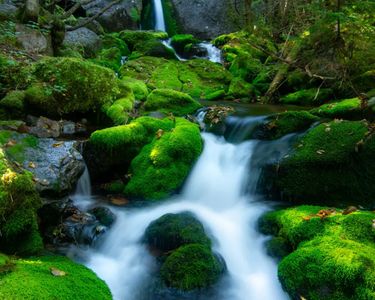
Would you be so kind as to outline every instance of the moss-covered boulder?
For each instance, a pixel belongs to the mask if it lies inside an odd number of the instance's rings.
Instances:
[[[131,88],[126,85],[127,92],[123,88],[122,97],[116,100],[113,104],[109,106],[107,105],[103,106],[102,109],[111,121],[112,121],[113,125],[123,125],[127,124],[130,120],[130,113],[134,106],[135,101],[135,97]]]
[[[112,48],[108,49],[104,49],[99,52],[96,57],[90,61],[104,67],[109,68],[117,72],[120,67],[121,67],[121,63],[122,57],[120,49],[114,48]]]
[[[135,98],[135,100],[141,101],[145,101],[149,93],[147,86],[143,81],[139,80],[129,77],[124,77],[121,79],[121,83],[126,87],[132,90]]]
[[[130,60],[138,58],[144,56],[161,57],[169,59],[176,59],[176,56],[174,51],[170,48],[165,45],[162,41],[158,40],[149,40],[144,42],[136,44],[132,53],[129,58]]]
[[[33,110],[51,116],[60,116],[75,113],[83,113],[98,110],[104,105],[112,102],[119,96],[120,92],[117,79],[115,73],[111,70],[83,60],[72,58],[47,58],[38,62],[34,65],[33,74],[35,77],[35,82],[26,91],[26,102]]]
[[[187,291],[198,289],[208,288],[217,282],[225,269],[222,261],[216,256],[212,252],[209,247],[199,244],[189,244],[179,248],[168,257],[161,268],[161,277],[164,283],[169,287],[175,288],[180,290]]]
[[[26,255],[34,254],[41,250],[43,246],[42,240],[38,231],[37,216],[36,211],[41,205],[41,201],[38,194],[35,189],[31,173],[27,172],[20,172],[7,160],[3,148],[0,148],[0,229],[1,233],[0,238],[0,249],[5,252],[13,254]],[[4,137],[1,134],[0,138]]]
[[[188,212],[184,212],[176,214],[168,214],[164,215],[150,224],[146,229],[144,238],[147,245],[163,253],[169,252],[187,244],[200,244],[210,246],[211,242],[207,236],[201,223],[196,219],[192,213]]]
[[[152,40],[157,40],[168,39],[168,34],[164,32],[158,31],[139,31],[125,30],[120,32],[118,36],[121,39],[128,45],[131,50],[134,50],[134,47],[138,44],[139,44]]]
[[[255,94],[255,90],[253,85],[252,84],[247,82],[243,79],[239,77],[234,77],[236,78],[233,78],[230,84],[228,92],[228,95],[235,98],[246,99],[251,99],[253,98]]]
[[[237,56],[233,61],[229,69],[229,70],[235,78],[236,77],[242,78],[244,80],[248,82],[252,82],[260,72],[263,66],[259,59],[253,58],[251,56],[247,55],[237,55]]]
[[[14,116],[20,116],[24,114],[25,106],[25,93],[24,91],[16,90],[17,91],[12,91],[8,92],[6,96],[0,100],[0,107],[4,108],[10,115]]]
[[[294,132],[298,132],[306,130],[315,122],[319,121],[319,117],[313,115],[306,111],[291,111],[274,115],[268,118],[264,124],[258,125],[253,134],[255,138],[264,139],[277,139]]]
[[[194,59],[186,62],[165,60],[167,59],[146,56],[135,60],[130,61],[123,66],[120,70],[120,74],[124,77],[132,77],[144,81],[150,89],[171,89],[188,94],[195,99],[204,98],[208,95],[219,90],[227,91],[230,82],[232,78],[231,74],[221,66],[207,60],[199,59]]]
[[[124,191],[128,195],[132,197],[152,200],[156,200],[164,198],[181,186],[188,175],[194,163],[202,151],[203,145],[198,125],[192,123],[182,118],[177,118],[172,121],[174,126],[168,130],[158,130],[157,134],[150,144],[146,145],[132,162],[130,169],[132,176]],[[166,124],[170,125],[170,120],[168,120]]]
[[[268,213],[260,219],[260,230],[266,234],[271,234],[285,242],[289,250],[283,253],[284,257],[279,265],[279,278],[283,286],[292,298],[303,297],[307,299],[318,300],[338,299],[342,300],[357,299],[362,300],[375,298],[375,291],[373,266],[375,262],[375,233],[373,226],[374,212],[359,211],[348,214],[348,210],[344,211],[325,207],[307,206],[300,206],[293,208]]]
[[[176,34],[178,35],[174,35],[171,39],[171,43],[173,47],[178,53],[183,54],[184,52],[185,46],[191,44],[195,44],[199,42],[200,41],[193,36],[194,35],[188,34]]]
[[[8,258],[7,264],[13,264],[12,268],[6,272],[1,272],[1,265],[0,268],[1,283],[0,290],[0,298],[5,299],[96,299],[112,299],[111,292],[105,283],[96,276],[94,272],[83,266],[69,260],[68,258],[60,256],[45,256],[41,257],[35,257],[27,259],[18,259]],[[61,275],[55,277],[52,272]]]
[[[361,100],[358,98],[354,98],[350,99],[347,99],[336,102],[325,104],[317,108],[311,110],[310,113],[320,117],[335,119],[335,118],[340,119],[359,120],[363,119],[366,115],[366,110],[362,106]]]
[[[195,100],[187,94],[173,90],[169,89],[156,89],[148,96],[146,101],[144,107],[146,111],[158,111],[162,112],[166,114],[171,113],[176,116],[182,116],[193,113],[198,109],[202,107],[199,102]]]
[[[284,104],[302,105],[309,106],[319,105],[325,102],[329,102],[328,101],[334,92],[330,89],[325,89],[311,88],[313,89],[301,90],[288,94],[280,98],[280,102]]]
[[[329,123],[324,123],[314,128],[310,131],[296,143],[295,148],[289,156],[281,161],[278,172],[277,186],[285,198],[295,202],[313,203],[318,204],[323,200],[325,204],[341,206],[354,201],[358,204],[374,208],[375,204],[372,196],[375,192],[375,165],[373,161],[375,146],[375,139],[371,129],[365,121],[341,121],[337,120]]]

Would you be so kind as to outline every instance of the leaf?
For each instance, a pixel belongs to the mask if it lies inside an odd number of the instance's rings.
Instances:
[[[66,276],[67,274],[67,273],[63,271],[53,267],[51,267],[50,270],[52,275],[58,277]]]

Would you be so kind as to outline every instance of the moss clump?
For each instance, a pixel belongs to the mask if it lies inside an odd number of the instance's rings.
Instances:
[[[15,269],[0,277],[2,282],[0,289],[0,298],[5,299],[99,299],[112,299],[111,293],[105,283],[96,276],[94,272],[83,266],[70,261],[68,258],[59,256],[45,256],[26,259],[11,260],[15,265]],[[53,276],[51,273],[51,268],[55,268],[66,273],[65,276]]]
[[[109,117],[114,125],[124,125],[128,123],[130,118],[129,114],[133,108],[135,99],[134,95],[132,91],[133,90],[129,90],[126,96],[123,97],[115,101],[110,107],[106,108],[104,106],[103,110],[105,110],[106,115]]]
[[[96,58],[91,60],[92,62],[107,68],[109,68],[115,71],[118,71],[121,66],[121,61],[122,57],[120,49],[115,48],[111,48],[109,49],[104,49],[99,52]]]
[[[213,101],[225,98],[226,97],[226,93],[225,90],[218,90],[218,91],[210,93],[211,94],[206,95],[206,100],[211,101]]]
[[[200,41],[193,36],[194,35],[188,34],[176,34],[178,35],[174,35],[171,39],[171,43],[175,50],[179,53],[183,53],[184,51],[185,46],[189,44],[195,44],[199,42]]]
[[[72,113],[92,111],[98,109],[105,104],[111,103],[116,99],[120,92],[118,85],[117,79],[114,72],[108,69],[83,60],[71,58],[47,58],[40,61],[35,64],[33,73],[36,78],[36,82],[26,91],[26,101],[32,108],[50,116],[60,116]]]
[[[152,40],[168,39],[168,34],[164,32],[156,31],[138,31],[124,30],[119,33],[119,38],[121,39],[129,46],[130,50],[134,50],[134,47],[138,44],[144,43],[144,42]]]
[[[167,114],[172,113],[177,116],[181,116],[193,113],[198,109],[202,107],[200,104],[188,95],[184,93],[173,90],[167,89],[156,89],[148,96],[144,106],[147,111],[155,111],[157,110]]]
[[[307,133],[296,145],[295,151],[281,162],[278,175],[277,184],[286,199],[298,202],[302,198],[305,202],[318,203],[323,193],[325,203],[332,205],[341,205],[355,200],[365,206],[373,206],[372,197],[375,191],[372,178],[375,178],[375,170],[373,160],[375,148],[375,138],[369,131],[367,124],[361,121],[335,121],[319,125]]]
[[[5,108],[11,112],[12,113],[21,113],[23,112],[25,107],[24,108],[25,92],[23,91],[10,91],[4,98],[0,100],[0,106]]]
[[[375,261],[375,249],[374,244],[375,232],[371,225],[375,213],[367,212],[355,212],[346,216],[337,210],[311,206],[302,206],[268,213],[261,220],[262,228],[265,233],[271,233],[288,242],[294,252],[286,256],[279,265],[279,277],[282,284],[292,298],[302,296],[308,299],[317,300],[335,299],[340,300],[358,299],[360,300],[371,299],[375,296],[374,275],[373,268]],[[325,211],[326,217],[321,216]]]
[[[102,48],[105,49],[110,49],[114,48],[119,50],[122,56],[127,56],[131,53],[129,49],[127,44],[120,38],[119,37],[119,33],[109,33],[111,34],[106,34],[101,37],[102,39]]]
[[[322,117],[334,119],[335,118],[351,119],[352,120],[359,119],[363,119],[365,114],[361,107],[361,100],[358,98],[351,99],[347,99],[337,102],[325,104],[321,106],[310,111],[313,114]]]
[[[149,94],[149,92],[147,86],[143,81],[139,80],[129,77],[123,77],[121,80],[123,85],[128,88],[130,88],[133,92],[135,99],[135,100],[142,101],[146,100],[146,99]]]
[[[280,102],[284,104],[304,105],[309,106],[318,105],[328,101],[327,100],[332,96],[333,91],[330,89],[323,89],[311,88],[313,89],[302,90],[289,94],[285,96],[281,97]]]
[[[238,77],[234,78],[233,78],[230,84],[229,88],[228,95],[237,98],[244,98],[248,99],[253,97],[254,95],[254,89],[253,85]]]
[[[319,117],[317,117],[305,111],[291,111],[289,112],[281,113],[270,117],[265,124],[258,126],[256,136],[265,139],[277,139],[288,134],[295,132],[303,131],[308,129],[315,122],[319,121]]]
[[[140,43],[139,43],[134,46],[134,50],[130,56],[129,59],[131,60],[136,59],[143,56],[162,57],[169,59],[175,59],[176,57],[175,52],[171,49],[166,46],[159,40],[153,39],[155,40],[150,40]]]
[[[181,186],[183,182],[189,173],[192,166],[200,154],[203,146],[198,126],[184,119],[177,118],[173,121],[176,127],[171,130],[159,130],[158,134],[152,142],[143,148],[137,157],[131,162],[131,172],[132,176],[125,189],[125,194],[134,197],[152,200],[156,200],[164,198]]]
[[[249,82],[256,78],[257,75],[261,70],[263,66],[259,59],[255,59],[250,56],[246,55],[238,55],[234,60],[231,65],[229,69],[233,76],[241,78],[246,81]]]
[[[166,260],[161,269],[161,278],[167,286],[186,291],[197,289],[207,288],[217,282],[224,269],[222,264],[216,256],[211,251],[209,247],[199,244],[190,244],[181,247],[172,253]]]
[[[152,222],[147,228],[145,232],[145,242],[151,247],[155,248],[161,252],[165,253],[178,248],[183,245],[190,244],[200,244],[210,246],[211,242],[207,236],[201,223],[196,219],[192,213],[188,212],[182,212],[184,213],[172,214],[167,214]]]
[[[0,183],[0,229],[1,233],[0,240],[0,249],[8,253],[17,253],[23,255],[34,254],[41,250],[43,246],[38,230],[36,210],[42,205],[38,194],[35,189],[32,179],[32,175],[28,172],[22,173],[15,172],[5,156],[3,149],[0,149],[0,174],[1,178]],[[5,139],[7,134],[1,133],[1,140]]]

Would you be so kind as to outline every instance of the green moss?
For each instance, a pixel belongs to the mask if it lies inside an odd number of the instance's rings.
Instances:
[[[134,47],[134,51],[132,53],[129,58],[131,60],[144,56],[163,57],[169,59],[175,59],[176,57],[175,52],[171,49],[166,46],[159,40],[154,39],[152,40],[148,40],[144,42],[136,44]]]
[[[232,96],[236,98],[244,98],[248,99],[253,97],[254,95],[254,89],[253,85],[238,77],[234,78],[233,78],[230,84],[229,88],[228,95]]]
[[[152,40],[164,39],[168,39],[168,34],[164,32],[154,31],[138,31],[124,30],[119,33],[119,38],[123,40],[129,47],[132,51],[136,45],[139,44]]]
[[[218,91],[210,93],[211,94],[206,95],[206,100],[211,101],[222,99],[226,97],[226,93],[225,90],[218,90]]]
[[[191,212],[184,212],[183,213],[173,214],[167,214],[152,222],[146,229],[144,238],[146,243],[151,247],[155,248],[164,253],[178,248],[183,245],[190,244],[200,244],[210,246],[211,244],[210,239],[208,238],[202,225]]]
[[[125,189],[125,194],[134,197],[152,200],[156,200],[164,198],[181,186],[190,171],[192,166],[202,151],[202,142],[198,126],[184,119],[175,118],[175,128],[170,131],[159,131],[161,138],[156,137],[149,145],[145,146],[136,158],[131,162],[131,171],[132,177]]]
[[[167,89],[156,89],[147,97],[147,101],[145,103],[145,107],[146,111],[155,111],[157,110],[167,114],[172,113],[177,116],[181,116],[193,113],[198,109],[201,108],[201,105],[187,94],[173,90]]]
[[[38,144],[38,140],[36,137],[29,135],[21,135],[12,131],[2,130],[0,133],[0,146],[4,147],[3,150],[5,152],[6,156],[17,162],[22,164],[25,159],[25,152],[27,148],[36,148]],[[13,122],[13,126],[18,124]]]
[[[352,119],[363,119],[364,113],[361,107],[361,100],[358,98],[354,98],[352,99],[347,99],[337,102],[325,104],[321,106],[310,111],[313,114],[318,116],[323,117],[334,119],[335,118]]]
[[[118,71],[121,66],[121,61],[122,57],[120,49],[116,48],[110,48],[108,49],[104,49],[99,52],[96,58],[91,60],[91,62],[93,62],[104,67],[109,68],[115,71]]]
[[[23,91],[10,91],[0,102],[0,106],[5,108],[13,112],[23,112],[24,108],[25,92]]]
[[[296,92],[287,95],[280,98],[280,102],[284,104],[307,105],[305,106],[314,105],[318,105],[328,101],[332,94],[333,93],[331,89],[323,89],[311,88],[313,89],[304,90],[300,90]]]
[[[284,287],[292,298],[301,296],[315,300],[335,299],[339,300],[354,299],[372,299],[374,295],[374,277],[373,268],[375,261],[375,249],[374,245],[375,233],[372,227],[372,221],[375,213],[367,212],[355,212],[345,216],[338,210],[328,210],[323,207],[307,206],[300,206],[265,214],[261,220],[263,231],[270,231],[279,238],[289,243],[294,251],[283,259],[279,266],[279,277]],[[324,218],[317,216],[322,210],[331,214]]]
[[[62,116],[70,113],[81,112],[94,111],[104,105],[110,103],[115,100],[120,92],[118,86],[117,79],[113,71],[79,59],[69,58],[47,58],[36,63],[34,69],[34,74],[37,79],[36,83],[26,91],[26,101],[32,108],[50,116]]]
[[[233,61],[229,69],[233,76],[241,78],[246,81],[249,82],[256,78],[256,77],[261,70],[263,66],[259,59],[254,59],[250,56],[246,55],[238,55]]]
[[[130,55],[130,51],[126,43],[120,38],[118,33],[110,33],[102,36],[102,48],[105,49],[109,49],[114,48],[119,50],[122,56],[126,56]]]
[[[171,43],[175,50],[180,53],[183,53],[186,45],[191,44],[195,44],[199,42],[200,41],[193,36],[194,35],[188,34],[176,34],[178,35],[174,35],[171,39]]]
[[[0,298],[5,299],[99,299],[112,299],[111,294],[106,284],[95,275],[92,271],[81,265],[75,263],[64,257],[58,256],[45,256],[35,258],[12,260],[15,264],[15,269],[1,278],[2,283],[0,287]],[[53,276],[51,273],[51,268],[55,268],[66,273],[66,276]]]
[[[123,125],[127,124],[130,118],[129,113],[133,109],[135,100],[134,95],[132,91],[130,91],[128,95],[115,101],[109,108],[105,110],[106,115],[110,118],[114,125]]]
[[[171,36],[175,35],[181,32],[181,25],[177,22],[178,18],[174,9],[172,1],[168,0],[162,0],[163,10],[166,27],[167,33]]]
[[[167,286],[187,291],[197,289],[206,288],[216,283],[223,272],[223,267],[220,261],[212,253],[209,247],[198,244],[189,244],[191,245],[182,246],[171,254],[164,263],[161,269],[161,278]]]
[[[277,183],[281,191],[287,199],[294,201],[301,201],[313,203],[319,203],[322,194],[326,195],[323,200],[326,204],[335,205],[343,205],[355,201],[365,206],[373,206],[372,195],[375,191],[371,178],[375,175],[374,165],[372,161],[375,149],[375,143],[373,135],[368,136],[367,123],[358,121],[335,121],[322,124],[309,131],[296,145],[296,149],[288,158],[284,159],[280,165]]]
[[[143,81],[139,80],[129,77],[123,77],[121,80],[125,87],[127,87],[131,89],[132,90],[135,97],[135,100],[142,101],[146,100],[146,99],[149,94],[149,92],[147,86]]]
[[[315,122],[319,121],[319,118],[305,111],[291,111],[289,112],[281,113],[270,117],[267,122],[268,123],[260,125],[262,132],[262,137],[268,139],[277,139],[288,134],[295,132],[303,131],[308,129]]]

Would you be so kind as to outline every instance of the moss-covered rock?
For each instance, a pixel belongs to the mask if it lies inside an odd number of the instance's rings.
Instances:
[[[374,298],[374,277],[373,266],[375,262],[375,232],[372,228],[374,213],[370,212],[355,212],[351,214],[347,214],[339,210],[313,206],[302,206],[268,213],[261,220],[261,228],[264,233],[275,235],[288,243],[291,251],[295,251],[285,257],[279,265],[279,277],[283,286],[292,298],[303,296],[313,300],[338,299],[342,300],[357,299],[363,300]]]
[[[191,212],[183,212],[183,213],[173,214],[168,214],[164,215],[150,224],[145,231],[145,241],[150,247],[154,248],[163,253],[169,252],[187,244],[200,244],[210,246],[212,241],[208,238],[202,225]]]
[[[126,95],[124,93],[123,97],[115,101],[112,105],[108,107],[104,106],[103,109],[108,117],[110,118],[114,126],[115,125],[123,125],[127,124],[130,120],[130,115],[129,115],[134,106],[135,97],[132,90],[131,91],[130,87]]]
[[[372,196],[374,192],[375,164],[372,163],[375,149],[375,139],[366,122],[360,121],[336,121],[322,124],[314,128],[296,143],[295,150],[286,158],[282,160],[279,169],[277,184],[284,197],[297,203],[301,201],[318,204],[322,201],[327,205],[342,205],[355,201],[365,206],[373,207],[375,203]]]
[[[228,95],[236,98],[245,99],[249,99],[253,98],[255,91],[253,85],[247,82],[243,79],[239,77],[235,77],[237,78],[233,78],[230,84],[228,92]]]
[[[251,56],[247,55],[238,55],[233,61],[229,69],[229,70],[235,78],[236,77],[242,78],[244,80],[248,82],[252,82],[252,80],[254,80],[261,70],[263,66],[259,59],[253,58]]]
[[[361,100],[358,98],[353,98],[351,99],[347,99],[336,102],[325,104],[317,108],[311,110],[310,113],[320,117],[335,119],[335,118],[339,119],[360,120],[364,118],[366,114],[366,110],[362,108]]]
[[[8,110],[12,113],[23,113],[25,108],[24,102],[25,100],[25,92],[23,91],[10,91],[4,98],[0,100],[0,106],[3,107]]]
[[[145,101],[149,93],[147,86],[143,81],[129,77],[122,77],[121,81],[124,86],[131,89],[133,92],[135,99],[136,100],[141,101]]]
[[[162,41],[154,39],[155,40],[150,40],[140,43],[136,44],[132,53],[129,58],[131,60],[144,56],[161,57],[169,59],[176,59],[176,56],[174,51],[170,48],[163,44]]]
[[[138,31],[124,30],[119,33],[119,38],[121,39],[129,46],[130,50],[134,50],[134,47],[138,44],[139,44],[143,43],[147,41],[154,40],[168,39],[168,34],[164,32],[158,31]]]
[[[218,281],[224,270],[225,269],[222,262],[213,254],[209,247],[199,244],[190,244],[181,247],[172,253],[165,261],[161,269],[161,277],[163,281],[167,286],[186,291],[206,288],[211,286]]]
[[[143,57],[126,63],[120,70],[120,75],[135,78],[143,81],[152,89],[171,89],[188,94],[195,99],[204,98],[208,95],[219,90],[227,91],[232,75],[221,66],[207,60],[200,59],[196,59],[185,62],[175,61],[169,61],[163,58],[149,57]]]
[[[10,259],[14,266],[11,271],[1,275],[0,298],[5,299],[99,299],[112,299],[110,291],[106,284],[96,276],[94,272],[83,266],[70,261],[68,258],[59,256],[44,256],[42,257],[35,257],[27,259]],[[54,269],[65,273],[61,276],[53,276],[50,271]]]
[[[0,183],[0,229],[1,233],[0,240],[0,249],[8,253],[16,253],[22,255],[34,254],[41,250],[43,246],[42,240],[38,232],[38,228],[36,211],[41,205],[41,201],[37,192],[36,192],[31,174],[27,172],[17,172],[6,158],[4,150],[0,148],[0,174],[1,178]],[[6,139],[6,132],[2,132],[0,136],[0,140]]]
[[[301,131],[306,130],[315,122],[319,121],[319,117],[313,115],[306,111],[292,111],[288,112],[282,113],[269,117],[265,123],[258,126],[255,131],[254,134],[255,137],[263,139],[277,139],[288,134]]]
[[[144,107],[146,111],[158,111],[162,112],[166,114],[171,113],[176,116],[182,116],[193,113],[198,109],[202,107],[199,102],[198,102],[192,98],[187,94],[173,90],[169,89],[155,89],[148,97]]]
[[[137,157],[131,162],[131,172],[132,176],[125,189],[125,194],[137,198],[156,200],[164,198],[181,186],[189,173],[194,163],[202,151],[203,146],[198,125],[192,123],[184,119],[176,118],[173,122],[175,128],[168,130],[159,130],[157,135],[151,143],[144,147]]]
[[[117,72],[120,67],[121,67],[121,63],[122,57],[120,49],[116,48],[112,48],[108,49],[104,49],[99,52],[95,59],[92,59],[91,62],[95,63],[104,67],[109,68]]]
[[[102,48],[105,49],[110,49],[115,48],[119,50],[122,56],[127,56],[131,53],[129,49],[127,44],[119,37],[119,33],[109,33],[111,34],[106,34],[101,37],[102,39]]]
[[[104,105],[112,102],[119,96],[120,92],[116,76],[113,71],[83,60],[71,58],[47,58],[37,62],[34,66],[33,73],[36,79],[35,83],[26,90],[26,103],[33,109],[44,114],[51,116],[60,116],[68,114],[85,112],[98,110]]]
[[[302,90],[296,91],[298,92],[291,93],[280,98],[280,102],[284,104],[304,105],[309,106],[319,105],[325,102],[329,102],[328,101],[334,92],[330,89],[325,89],[311,88],[313,89]]]
[[[177,52],[181,54],[184,53],[185,46],[189,44],[195,44],[199,42],[200,41],[193,36],[194,35],[188,34],[176,34],[178,35],[174,35],[171,39],[171,43],[173,47],[176,51]]]

